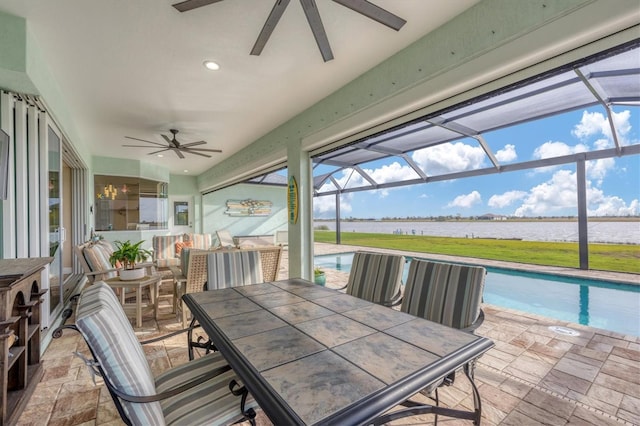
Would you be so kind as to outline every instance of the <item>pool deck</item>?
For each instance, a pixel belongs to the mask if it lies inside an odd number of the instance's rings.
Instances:
[[[475,333],[492,339],[496,346],[479,359],[476,371],[476,380],[482,399],[482,425],[640,425],[640,337],[629,336],[490,305],[484,305],[485,320]],[[44,376],[19,420],[18,425],[122,425],[105,387],[94,385],[84,365],[71,353],[77,350],[87,354],[86,347],[79,337],[66,331],[62,339],[54,339],[43,356]],[[185,337],[179,336],[147,347],[146,352],[155,374],[187,361]],[[639,284],[638,275],[591,271],[576,271],[563,268],[529,266],[503,262],[481,261],[484,265]],[[143,317],[143,327],[135,330],[139,337],[145,339],[179,329],[180,325],[170,310],[170,300],[164,299],[157,322],[151,316]],[[440,395],[441,405],[469,409],[473,407],[469,383],[460,375],[453,386],[441,388]],[[315,243],[315,254],[324,254],[355,251],[363,247]],[[349,274],[327,269],[327,287],[339,287],[345,284]],[[433,414],[394,421],[391,425],[433,425]],[[549,326],[563,326],[579,332],[577,337],[550,331]],[[470,425],[469,421],[450,420],[441,416],[437,422],[444,425]],[[287,253],[285,249],[279,277],[287,277]],[[258,426],[271,425],[262,412],[258,414]],[[445,260],[470,260],[428,254],[429,258]],[[427,256],[419,253],[399,252],[409,256]],[[399,253],[395,250],[374,249],[378,251]]]

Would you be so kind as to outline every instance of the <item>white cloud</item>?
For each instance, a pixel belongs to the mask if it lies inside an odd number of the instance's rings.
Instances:
[[[500,195],[493,195],[488,201],[488,206],[496,208],[503,208],[508,206],[519,200],[523,199],[528,193],[524,191],[514,191],[516,190],[506,192]]]
[[[327,196],[319,196],[313,198],[313,203],[314,217],[322,217],[324,213],[331,213],[328,215],[324,215],[333,217],[335,214],[335,195],[329,195]],[[341,215],[345,213],[349,213],[352,211],[352,207],[351,203],[353,198],[353,193],[349,193],[340,195],[340,207]]]
[[[575,125],[572,134],[580,139],[584,140],[591,136],[604,136],[607,142],[606,146],[611,147],[613,138],[609,119],[603,114],[599,112],[592,112],[584,111],[580,123]],[[618,113],[612,112],[613,121],[616,127],[617,135],[620,141],[624,145],[627,141],[627,137],[631,129],[630,118],[631,115],[629,110],[625,110]]]
[[[517,160],[517,155],[515,145],[511,144],[507,144],[503,149],[497,151],[495,155],[497,160],[503,162],[511,162]]]
[[[486,154],[481,147],[476,147],[459,142],[454,143],[446,143],[430,147],[415,151],[412,156],[413,160],[429,175],[437,175],[466,170],[470,170],[480,168],[485,162]]]
[[[589,151],[588,146],[582,144],[578,144],[574,146],[571,146],[563,142],[555,141],[549,141],[544,143],[540,146],[535,149],[533,155],[534,159],[542,159],[555,157],[583,152]]]
[[[384,183],[392,181],[400,181],[418,178],[419,177],[415,171],[409,166],[401,166],[399,162],[394,162],[388,165],[384,165],[376,169],[362,169],[378,183]]]
[[[474,190],[470,193],[456,197],[453,201],[449,203],[446,207],[452,207],[469,208],[476,204],[481,203],[481,196],[479,192]]]
[[[558,214],[563,215],[568,214],[577,215],[577,196],[576,173],[566,170],[560,170],[555,172],[551,179],[532,188],[524,199],[522,205],[515,210],[514,216],[541,216]],[[588,203],[587,210],[587,215],[635,215],[640,214],[640,206],[638,200],[633,200],[627,205],[621,198],[614,196],[606,196],[601,189],[594,187],[588,179],[586,183],[587,199]]]

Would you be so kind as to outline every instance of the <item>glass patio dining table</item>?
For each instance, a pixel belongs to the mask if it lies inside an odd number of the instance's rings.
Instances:
[[[476,359],[493,346],[491,340],[432,322],[323,287],[302,279],[289,279],[279,281],[183,295],[186,305],[273,423],[279,425],[380,424],[392,418],[431,412],[479,421],[481,413],[480,396],[473,382],[472,367]],[[464,369],[470,381],[475,406],[473,411],[454,410],[426,405],[407,408],[386,418],[384,414],[416,393],[459,369]]]

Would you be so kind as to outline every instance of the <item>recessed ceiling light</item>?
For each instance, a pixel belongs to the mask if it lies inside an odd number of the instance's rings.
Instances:
[[[158,157],[162,158],[163,156],[163,154],[157,154],[157,158]]]
[[[212,70],[219,70],[220,66],[216,62],[210,61],[205,61],[203,64],[207,69]]]
[[[184,173],[187,173],[189,171],[186,169],[184,169]]]

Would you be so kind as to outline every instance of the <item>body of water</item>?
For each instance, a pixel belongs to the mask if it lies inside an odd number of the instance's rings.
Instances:
[[[636,336],[640,336],[640,286],[577,278],[488,267],[483,298],[485,303],[518,310],[561,320]],[[354,253],[342,253],[316,256],[313,264],[323,268],[330,268],[349,273]],[[407,279],[409,262],[405,267],[403,282]]]
[[[551,241],[578,242],[578,222],[547,222],[543,221],[527,222],[496,221],[450,222],[403,222],[381,221],[341,221],[341,232],[383,233],[388,234],[395,233],[434,236],[469,238],[485,238],[518,239],[533,241]],[[592,243],[607,243],[640,244],[640,222],[594,222],[588,222],[588,240]],[[315,221],[315,227],[325,226],[334,231],[336,227],[335,221]]]

